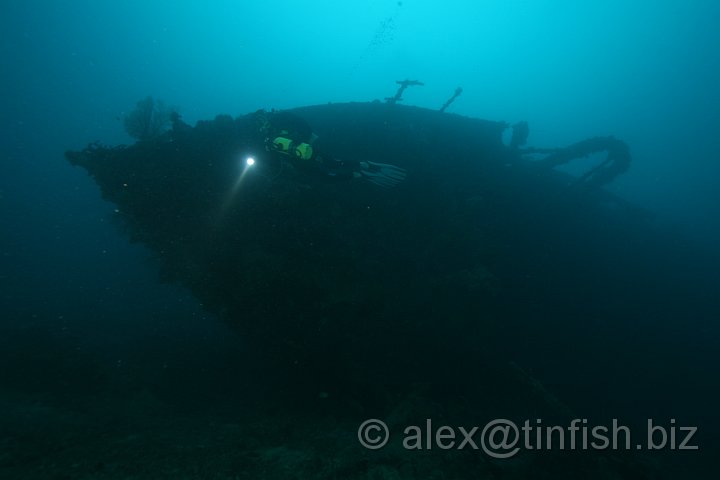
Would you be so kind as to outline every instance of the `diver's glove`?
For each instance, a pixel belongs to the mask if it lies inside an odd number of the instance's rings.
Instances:
[[[353,175],[357,177],[382,187],[388,188],[396,186],[406,178],[406,171],[399,167],[393,165],[371,162],[360,162],[360,170]]]

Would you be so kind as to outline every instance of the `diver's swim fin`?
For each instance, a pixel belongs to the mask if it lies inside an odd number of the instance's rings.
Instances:
[[[367,162],[360,162],[360,169],[359,173],[362,178],[371,183],[386,188],[394,187],[405,179],[407,175],[406,171],[399,167],[393,165],[366,161]]]

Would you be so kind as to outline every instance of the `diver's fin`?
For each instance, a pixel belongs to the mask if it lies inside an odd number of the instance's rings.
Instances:
[[[369,182],[382,187],[387,188],[394,187],[405,179],[408,173],[403,169],[394,165],[367,161],[365,162],[360,162],[360,175]]]

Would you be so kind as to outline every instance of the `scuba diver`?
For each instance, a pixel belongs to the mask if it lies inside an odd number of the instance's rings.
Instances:
[[[333,157],[319,150],[315,144],[318,138],[313,132],[309,124],[303,119],[297,115],[289,112],[266,112],[261,110],[257,113],[259,120],[259,130],[265,137],[265,147],[267,151],[276,153],[288,157],[291,164],[299,169],[313,173],[319,173],[328,178],[336,180],[344,180],[361,179],[382,187],[392,187],[403,181],[406,176],[406,170],[393,165],[367,161],[348,161]]]

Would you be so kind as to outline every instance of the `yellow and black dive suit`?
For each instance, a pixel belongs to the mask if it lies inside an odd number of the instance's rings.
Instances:
[[[291,163],[299,169],[320,174],[327,178],[338,180],[360,179],[384,188],[395,186],[404,180],[406,176],[405,170],[394,165],[368,161],[352,160],[342,160],[320,152],[316,144],[317,137],[307,122],[295,114],[288,112],[274,112],[268,113],[260,111],[258,117],[261,131],[265,139],[265,146],[267,150],[287,157]]]
[[[360,163],[343,161],[320,152],[315,144],[317,137],[307,122],[295,114],[288,112],[273,112],[266,114],[262,128],[266,136],[265,145],[268,151],[286,155],[291,163],[298,168],[310,172],[318,172],[328,177],[340,180],[355,178],[354,172],[360,171]]]

